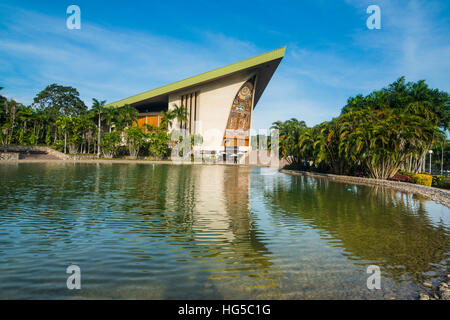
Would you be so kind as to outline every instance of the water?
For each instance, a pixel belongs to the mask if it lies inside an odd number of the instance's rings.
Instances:
[[[423,281],[435,281],[448,271],[450,246],[450,209],[423,198],[386,189],[330,182],[325,179],[306,178],[274,172],[270,169],[229,166],[64,163],[0,164],[0,299],[92,299],[364,299],[409,299],[417,297]],[[68,290],[66,268],[73,263],[81,268],[81,290]],[[366,286],[368,265],[378,265],[381,270],[381,290],[369,290]]]

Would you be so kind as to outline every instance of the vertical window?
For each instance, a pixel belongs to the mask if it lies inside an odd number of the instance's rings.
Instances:
[[[183,128],[187,130],[188,130],[189,134],[194,134],[196,130],[195,126],[195,122],[197,119],[197,110],[198,94],[197,92],[193,92],[188,94],[184,95],[181,96],[181,106],[185,106],[187,113],[187,119],[188,120],[183,123]]]

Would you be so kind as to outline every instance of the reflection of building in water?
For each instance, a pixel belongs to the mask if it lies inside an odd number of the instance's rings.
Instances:
[[[250,211],[250,178],[251,168],[236,166],[178,165],[180,166],[168,166],[165,207],[164,211],[166,228],[170,231],[167,236],[167,241],[172,242],[175,238],[175,243],[188,251],[188,255],[194,258],[190,263],[199,265],[206,270],[204,274],[208,274],[208,286],[213,287],[215,291],[216,297],[235,297],[237,288],[245,282],[249,290],[254,291],[254,296],[273,291],[277,287],[278,276],[272,270],[271,254],[261,239],[262,233],[258,233],[253,229]],[[180,243],[180,239],[190,240]]]
[[[179,166],[171,166],[168,172],[168,178],[166,196],[166,212],[180,212],[186,217],[185,221],[190,221],[190,227],[195,238],[201,239],[206,239],[205,233],[208,239],[217,238],[217,240],[223,240],[232,241],[234,237],[231,231],[230,222],[225,208],[224,185],[224,167],[220,166],[203,166],[181,165]]]
[[[166,211],[171,212],[181,212],[185,215],[191,215],[193,234],[203,239],[203,234],[208,233],[208,238],[215,237],[222,240],[233,241],[238,237],[244,235],[248,237],[251,226],[249,196],[249,189],[250,169],[246,167],[208,166],[173,166],[168,172],[168,177],[166,203]]]
[[[196,204],[195,222],[195,226],[196,231],[207,232],[211,232],[221,239],[223,240],[232,241],[234,237],[230,227],[230,222],[225,208],[226,204],[224,184],[225,174],[224,166],[208,166],[198,171],[197,192],[198,200]]]
[[[247,236],[248,238],[251,228],[251,223],[249,195],[250,189],[250,167],[245,167],[231,168],[229,167],[225,169],[224,182],[225,209],[229,218],[231,229],[235,237],[242,237]]]

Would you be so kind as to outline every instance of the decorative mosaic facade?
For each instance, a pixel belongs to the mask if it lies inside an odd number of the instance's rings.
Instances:
[[[254,84],[253,79],[248,81],[241,87],[233,101],[227,124],[223,141],[224,146],[249,146],[249,135],[251,116],[253,104]]]

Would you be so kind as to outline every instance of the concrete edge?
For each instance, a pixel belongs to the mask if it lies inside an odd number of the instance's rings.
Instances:
[[[71,156],[58,151],[49,147],[45,146],[30,146],[10,145],[6,145],[4,146],[0,146],[0,152],[19,153],[23,153],[35,151],[44,152],[57,158],[63,160],[67,160],[71,159]]]

